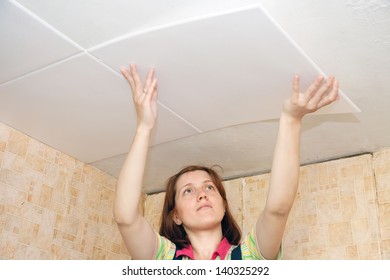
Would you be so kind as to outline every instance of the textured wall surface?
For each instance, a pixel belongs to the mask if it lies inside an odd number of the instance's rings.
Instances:
[[[380,230],[381,237],[381,241],[380,245],[383,259],[390,260],[390,149],[386,149],[381,152],[375,153],[373,159],[373,164],[375,172],[376,185],[378,205],[378,215]]]
[[[129,258],[112,216],[112,209],[116,179],[100,171],[74,159],[4,125],[0,123],[0,259],[124,259]]]
[[[286,258],[291,259],[381,259],[380,248],[380,235],[377,216],[376,194],[374,186],[374,176],[371,164],[372,155],[361,156],[307,166],[301,169],[301,182],[285,237]]]
[[[0,123],[0,259],[130,259],[112,216],[112,207],[114,198],[116,179],[88,165],[74,159]],[[301,167],[301,181],[292,211],[289,218],[284,239],[284,259],[390,259],[390,148],[375,153],[305,166]],[[265,204],[269,181],[269,173],[224,182],[231,210],[244,234],[251,228]],[[140,209],[157,231],[159,226],[164,193],[143,196]]]

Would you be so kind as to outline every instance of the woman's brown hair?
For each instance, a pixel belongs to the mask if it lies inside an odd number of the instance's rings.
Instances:
[[[187,247],[190,243],[190,242],[183,226],[184,225],[177,225],[173,219],[173,211],[175,208],[176,184],[179,177],[185,173],[199,170],[207,172],[210,176],[213,182],[217,188],[223,200],[226,211],[221,223],[223,236],[226,237],[230,244],[237,245],[241,239],[241,233],[240,229],[232,215],[228,206],[225,190],[220,177],[216,171],[211,168],[203,166],[198,166],[189,166],[184,168],[179,172],[168,179],[164,204],[160,228],[160,235],[164,236],[174,243],[180,248]]]

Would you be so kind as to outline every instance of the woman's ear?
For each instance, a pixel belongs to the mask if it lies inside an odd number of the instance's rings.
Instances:
[[[177,216],[176,212],[174,212],[173,217],[175,223],[179,226],[183,223],[182,222],[178,215]]]
[[[181,225],[182,223],[182,222],[179,217],[175,214],[174,215],[174,221],[177,225]]]
[[[182,222],[178,215],[177,215],[175,210],[172,210],[171,213],[172,220],[176,223],[174,224],[181,225],[182,223]]]

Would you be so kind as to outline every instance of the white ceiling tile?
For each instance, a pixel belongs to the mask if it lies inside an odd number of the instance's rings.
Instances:
[[[199,0],[195,1],[175,0],[164,1],[158,0],[98,0],[54,0],[16,0],[21,4],[62,32],[67,36],[85,48],[89,48],[93,46],[123,35],[139,30],[184,19],[191,17],[220,11],[228,8],[240,6],[250,3],[256,2],[258,0]]]
[[[81,50],[57,34],[47,26],[29,14],[20,9],[9,1],[0,1],[0,44],[1,48],[0,57],[0,83],[2,83],[67,57],[80,51]]]
[[[113,156],[127,152],[134,133],[136,124],[130,89],[126,81],[106,68],[86,54],[82,54],[18,80],[0,87],[0,121],[25,133],[57,149],[75,157],[85,162],[90,162]],[[152,144],[160,143],[188,136],[198,132],[163,107],[158,106],[159,118]]]
[[[89,50],[97,57],[113,68],[120,68],[126,62],[133,62],[143,66],[143,75],[149,65],[155,67],[159,83],[159,100],[180,115],[200,129],[205,131],[268,119],[278,118],[283,101],[291,94],[291,81],[294,74],[301,75],[302,88],[307,87],[321,71],[276,25],[258,6],[209,17],[135,34],[120,40]],[[357,112],[357,107],[343,94],[341,99],[334,105],[328,107],[317,113],[334,113]]]

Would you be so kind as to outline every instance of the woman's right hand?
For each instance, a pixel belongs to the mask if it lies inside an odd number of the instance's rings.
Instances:
[[[135,64],[131,64],[130,69],[122,68],[121,72],[126,79],[129,83],[131,87],[133,99],[137,115],[137,128],[145,128],[149,130],[153,129],[156,120],[157,112],[157,80],[154,76],[154,69],[150,68],[144,86],[138,74]]]

